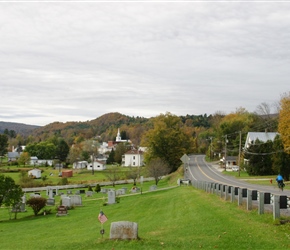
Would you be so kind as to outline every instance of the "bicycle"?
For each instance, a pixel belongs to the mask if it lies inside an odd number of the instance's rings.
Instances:
[[[285,184],[284,185],[283,181],[278,181],[278,188],[282,191],[283,191]]]

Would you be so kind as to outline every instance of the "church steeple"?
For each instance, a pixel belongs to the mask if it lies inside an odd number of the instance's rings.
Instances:
[[[118,129],[118,134],[117,132],[116,142],[122,141],[121,140],[121,138],[119,128]]]

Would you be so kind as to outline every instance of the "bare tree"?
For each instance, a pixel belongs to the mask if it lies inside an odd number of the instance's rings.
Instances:
[[[147,164],[147,169],[149,176],[153,177],[155,180],[155,184],[157,185],[158,183],[164,175],[167,175],[170,171],[170,169],[167,163],[163,160],[159,158],[155,158],[151,160],[150,161],[148,165]]]
[[[134,183],[133,185],[136,185],[137,179],[138,178],[140,174],[139,167],[131,167],[130,165],[130,170],[126,173],[126,177],[129,179],[132,179]]]
[[[115,166],[107,170],[107,172],[105,174],[108,179],[112,182],[113,188],[115,185],[116,181],[120,180],[121,178],[121,174],[118,166]]]
[[[257,106],[256,111],[257,114],[267,117],[269,117],[269,116],[271,113],[271,107],[268,103],[264,102],[261,103],[261,104]]]

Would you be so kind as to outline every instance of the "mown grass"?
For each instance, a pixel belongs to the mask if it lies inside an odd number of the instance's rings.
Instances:
[[[90,184],[100,182],[104,182],[108,181],[107,172],[114,166],[108,165],[106,170],[102,171],[94,171],[93,175],[91,170],[83,169],[73,169],[73,176],[68,178],[68,184]],[[32,179],[33,185],[34,186],[61,185],[61,177],[58,176],[59,172],[51,167],[39,167],[42,171],[42,177],[46,176],[46,180],[44,181],[41,179]],[[4,165],[1,169],[3,175],[13,178],[16,183],[20,185],[20,175],[21,177],[20,171],[25,168],[20,168],[13,166],[9,167]],[[119,175],[122,180],[126,179],[126,173],[131,169],[127,167],[120,167]],[[140,175],[145,175],[145,169],[140,167]],[[27,173],[29,169],[33,169],[33,167],[24,169]]]
[[[290,249],[290,224],[279,225],[273,222],[272,214],[258,215],[256,210],[246,211],[235,203],[222,200],[218,196],[188,187],[183,186],[165,190],[123,197],[118,204],[102,206],[103,202],[101,198],[94,197],[83,200],[83,206],[70,210],[67,217],[57,217],[53,214],[33,217],[31,211],[21,215],[18,220],[4,220],[0,222],[0,229],[1,249],[106,249],[110,250],[135,249],[195,249],[199,248],[210,249]],[[129,241],[109,240],[110,223],[116,221],[132,221],[138,223],[140,240]],[[104,238],[100,233],[101,226],[97,219],[101,207],[109,219],[104,225],[105,233]],[[4,209],[0,209],[1,219],[4,214]]]

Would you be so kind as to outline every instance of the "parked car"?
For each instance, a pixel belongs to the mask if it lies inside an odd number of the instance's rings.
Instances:
[[[239,171],[239,166],[236,165],[232,167],[232,171]]]

